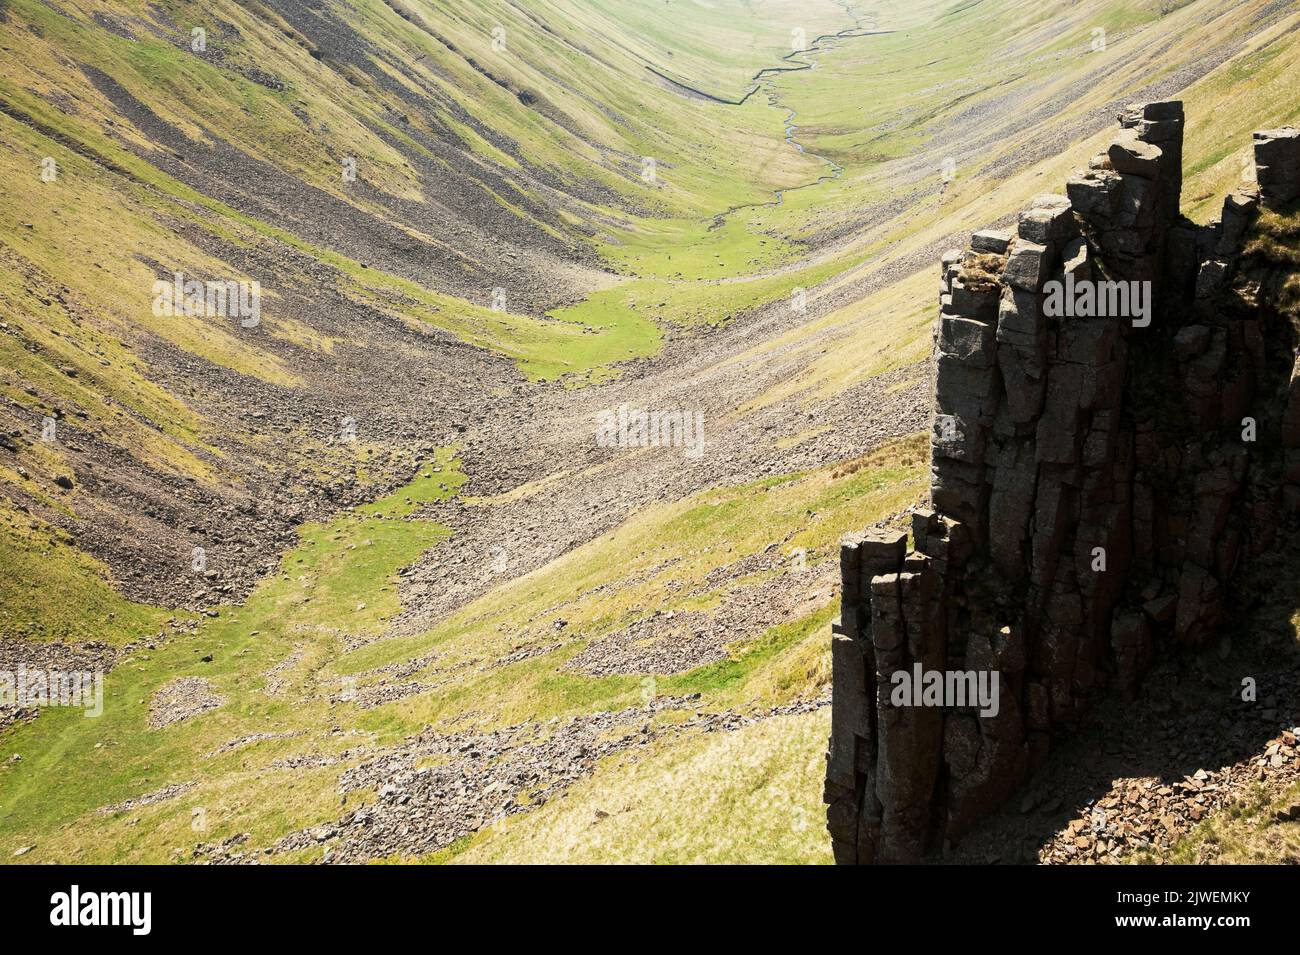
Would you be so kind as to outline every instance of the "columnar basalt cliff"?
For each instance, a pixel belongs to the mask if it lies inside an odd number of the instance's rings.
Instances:
[[[835,857],[841,863],[907,863],[940,854],[1018,788],[1047,758],[1053,734],[1065,731],[1093,695],[1106,689],[1131,696],[1156,653],[1203,644],[1221,626],[1242,562],[1267,549],[1300,507],[1300,365],[1292,321],[1276,306],[1283,277],[1266,259],[1247,252],[1247,241],[1260,207],[1286,212],[1300,195],[1300,132],[1290,128],[1255,134],[1256,183],[1226,198],[1220,223],[1201,228],[1180,216],[1184,116],[1181,102],[1132,106],[1120,116],[1121,133],[1060,195],[1042,196],[1020,217],[1016,233],[976,232],[968,249],[944,256],[936,336],[931,508],[914,514],[910,537],[900,532],[849,535],[841,545],[843,607],[833,638],[833,711],[825,794]],[[896,685],[935,672],[997,675],[995,707],[942,695],[896,702]]]

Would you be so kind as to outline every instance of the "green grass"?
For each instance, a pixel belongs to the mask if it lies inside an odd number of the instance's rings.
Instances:
[[[328,267],[342,295],[407,321],[427,323],[513,359],[528,378],[578,386],[607,380],[624,360],[656,355],[667,336],[714,327],[803,287],[830,294],[953,232],[982,226],[1062,182],[1112,131],[1002,179],[987,173],[1044,131],[1020,130],[964,165],[941,204],[937,193],[944,132],[970,108],[992,109],[1013,84],[1043,103],[1096,64],[1108,65],[1091,92],[1101,102],[1144,83],[1150,67],[1121,65],[1126,42],[1166,43],[1169,70],[1243,30],[1263,0],[1218,9],[1202,0],[1160,19],[1152,3],[1052,0],[1029,11],[1011,0],[877,4],[883,36],[842,42],[817,57],[817,69],[783,75],[741,109],[691,101],[651,81],[645,63],[722,97],[743,95],[755,70],[784,56],[795,24],[811,37],[849,25],[843,7],[827,0],[720,1],[681,12],[680,0],[537,0],[548,31],[507,0],[405,1],[409,22],[380,0],[360,0],[348,8],[390,78],[432,106],[417,108],[328,54],[314,59],[306,39],[257,3],[164,1],[158,8],[182,26],[216,17],[237,27],[239,40],[218,39],[233,66],[273,68],[288,88],[275,92],[148,35],[135,42],[106,37],[77,7],[66,18],[37,0],[12,0],[1,36],[0,307],[35,349],[0,335],[0,393],[36,414],[61,409],[153,466],[213,481],[221,468],[201,416],[153,381],[130,344],[141,331],[268,385],[294,389],[296,371],[229,329],[152,322],[145,299],[148,258],[200,271],[229,270],[212,248],[303,254]],[[426,727],[498,726],[639,704],[647,687],[641,676],[590,677],[564,667],[584,647],[657,609],[715,609],[727,593],[703,585],[710,573],[775,544],[832,562],[839,534],[905,508],[925,491],[924,440],[914,438],[859,461],[663,501],[566,556],[493,590],[429,630],[347,651],[344,637],[377,634],[400,608],[395,574],[451,531],[415,516],[419,504],[456,493],[464,481],[449,451],[404,489],[328,523],[312,525],[246,603],[127,660],[112,673],[102,719],[54,710],[0,738],[0,856],[33,844],[27,862],[184,860],[196,844],[247,831],[253,847],[342,813],[335,786],[340,767],[288,772],[271,766],[281,756],[399,740]],[[515,224],[591,250],[611,274],[589,270],[583,300],[536,316],[496,311],[385,272],[188,188],[131,150],[148,143],[86,79],[79,62],[102,69],[162,118],[194,138],[218,138],[382,219],[385,197],[420,200],[418,132],[460,142],[465,164],[484,163],[493,174],[466,186]],[[827,861],[818,800],[825,711],[713,736],[660,743],[640,762],[611,761],[564,799],[449,848],[430,860]],[[929,271],[846,302],[733,360],[789,359],[791,375],[736,411],[837,393],[928,353],[935,276]],[[168,612],[121,600],[104,570],[48,529],[8,510],[0,527],[0,621],[40,638],[128,640],[157,631]],[[1187,211],[1208,219],[1239,176],[1252,128],[1296,121],[1297,33],[1285,22],[1188,91]],[[832,595],[731,649],[727,660],[652,681],[655,693],[702,694],[702,709],[773,707],[820,691],[828,682],[827,626],[836,604]],[[369,710],[327,700],[339,679],[434,652],[439,656],[416,680],[464,666],[447,686]],[[168,680],[202,675],[229,698],[223,708],[163,730],[147,730],[147,699]],[[186,780],[198,785],[182,798],[107,817],[95,808]],[[267,331],[316,350],[332,349],[304,316],[279,316],[270,308]],[[341,187],[338,158],[360,156],[375,198]],[[269,729],[299,733],[207,759],[222,742]],[[34,173],[42,156],[55,155],[73,188],[42,188]],[[1115,47],[1091,60],[1071,54],[1100,25]],[[267,670],[294,654],[283,695],[266,694]],[[483,665],[520,647],[550,651],[495,670]],[[786,110],[796,109],[802,155],[781,140]],[[111,0],[104,12],[153,18],[147,4]],[[57,446],[28,452],[47,469],[63,466]],[[902,184],[895,159],[934,167]],[[844,166],[842,177],[803,189],[828,171],[818,153]],[[1091,106],[1077,101],[1051,122],[1066,127]],[[24,488],[65,511],[68,502],[31,481]],[[879,207],[915,188],[923,193],[886,216]],[[640,157],[657,159],[657,182],[640,181]],[[508,51],[491,50],[494,25],[507,28]],[[438,219],[414,231],[438,249]],[[190,828],[195,807],[211,821],[202,833]],[[601,479],[557,467],[553,479]],[[67,286],[73,306],[44,302]],[[544,169],[547,189],[525,175]]]
[[[211,760],[204,757],[226,741],[270,729],[309,733],[308,745],[331,748],[329,702],[315,694],[313,670],[339,650],[342,634],[374,633],[397,608],[395,572],[449,533],[445,527],[412,516],[419,504],[450,497],[464,481],[450,449],[439,454],[408,486],[325,525],[305,525],[299,546],[285,556],[279,573],[263,581],[243,606],[223,608],[194,635],[176,635],[123,661],[105,679],[104,715],[90,720],[77,711],[46,709],[36,721],[13,728],[0,743],[6,756],[0,774],[0,846],[12,852],[26,841],[53,842],[61,859],[168,861],[171,845],[161,840],[165,833],[179,833],[195,798],[210,810],[215,838],[246,823],[269,838],[311,818],[328,819],[338,803],[327,786],[311,783],[320,773],[297,774],[260,767],[254,775],[242,772],[247,750]],[[217,711],[158,730],[148,728],[148,700],[162,685],[184,675],[209,679],[230,701]],[[92,810],[171,783],[201,780],[200,794],[180,805],[161,804],[152,812],[161,827],[146,840],[129,831],[126,817],[101,817]],[[265,694],[265,672],[297,649],[303,665],[286,676],[304,682],[280,697]],[[267,760],[303,746],[304,739],[266,742],[255,749]],[[119,626],[125,636],[144,636],[156,623],[157,611],[142,610],[143,633],[124,614]],[[73,817],[83,821],[75,833],[60,830]],[[191,847],[197,841],[189,831],[183,843]]]
[[[1300,862],[1300,822],[1278,817],[1300,801],[1300,782],[1280,792],[1271,792],[1261,785],[1247,790],[1226,808],[1208,817],[1174,845],[1169,854],[1169,862],[1182,865],[1198,864],[1208,859],[1218,864],[1239,865],[1294,865]]]
[[[472,667],[438,694],[410,698],[397,706],[404,718],[417,725],[448,723],[468,714],[490,714],[491,725],[503,726],[524,719],[574,715],[594,708],[615,709],[639,698],[642,681],[638,676],[591,678],[562,667],[588,643],[656,610],[689,609],[691,603],[681,596],[698,588],[709,573],[777,543],[825,556],[842,533],[882,515],[899,511],[921,494],[926,467],[920,438],[898,443],[868,457],[855,468],[827,468],[694,495],[683,501],[658,505],[530,575],[508,583],[456,613],[427,634],[383,641],[343,656],[332,671],[342,676],[409,659],[436,648],[440,667],[470,664],[526,646],[554,644],[557,620],[565,620],[560,648],[498,670],[475,672]],[[824,634],[814,618],[776,629],[752,646],[738,646],[735,665],[657,683],[687,688],[711,686],[713,701],[748,702],[757,697],[777,704],[811,690],[824,675],[819,664],[804,657],[810,637],[820,660]],[[708,605],[722,599],[723,591],[706,592],[696,601]],[[804,674],[793,683],[775,674],[786,669]]]
[[[215,17],[239,29],[237,41],[214,29],[208,39],[236,66],[272,64],[289,89],[274,91],[147,34],[135,42],[108,34],[84,20],[60,16],[36,0],[17,0],[9,6],[10,28],[30,22],[34,34],[23,37],[24,56],[0,70],[0,98],[49,135],[27,139],[11,180],[26,179],[43,155],[55,155],[75,182],[88,174],[131,196],[129,207],[112,213],[118,229],[95,229],[81,208],[65,219],[70,237],[41,236],[36,247],[58,251],[64,257],[44,263],[57,274],[75,235],[114,237],[123,264],[143,256],[171,262],[167,242],[151,219],[183,218],[227,241],[248,245],[259,237],[288,245],[335,267],[358,298],[401,280],[380,275],[277,226],[258,221],[176,182],[128,150],[91,113],[68,114],[27,91],[48,83],[82,93],[86,77],[69,67],[69,57],[104,71],[162,118],[196,139],[216,134],[231,145],[383,218],[383,208],[343,189],[338,180],[339,156],[360,156],[368,183],[397,197],[421,197],[413,166],[375,133],[381,129],[417,152],[424,151],[404,128],[410,123],[439,138],[438,127],[368,79],[312,58],[303,37],[259,7],[260,20],[234,3],[167,3],[165,9],[173,23],[207,23]],[[491,201],[552,235],[563,235],[566,216],[538,218],[517,202],[531,191],[512,180],[522,158],[578,189],[592,182],[615,195],[615,206],[590,205],[591,213],[630,221],[629,212],[649,205],[694,229],[728,205],[769,198],[771,188],[801,180],[812,163],[772,139],[773,111],[765,107],[733,111],[696,104],[645,83],[643,63],[624,48],[626,33],[608,13],[562,3],[554,32],[541,32],[505,3],[459,3],[439,12],[416,3],[411,9],[457,45],[454,52],[377,0],[355,7],[356,24],[383,56],[406,62],[476,116],[492,116],[493,143],[452,116],[469,149],[505,170],[512,197],[484,188]],[[596,305],[580,316],[541,317],[498,313],[424,289],[408,313],[516,359],[530,377],[599,380],[615,362],[656,352],[663,336],[652,320]],[[645,52],[704,75],[725,59],[730,71],[704,77],[730,84],[775,58],[786,43],[794,10],[811,29],[831,29],[847,22],[843,10],[829,0],[801,6],[782,0],[758,24],[742,25],[726,7],[699,11],[717,31],[715,37],[653,18],[651,28],[640,5],[617,4],[617,15],[645,25]],[[261,376],[278,364],[243,341],[235,343],[208,329],[200,338],[174,327],[158,328],[186,349],[245,373]],[[569,125],[552,124],[469,66],[470,55],[503,79],[564,105]],[[664,177],[656,189],[607,167],[602,149],[633,156],[655,155]],[[596,77],[586,87],[599,91],[609,113],[554,86],[557,61]],[[769,151],[770,184],[749,175],[740,157],[757,149]],[[737,147],[712,153],[699,148],[697,131],[704,115],[721,138]],[[511,30],[510,56],[497,56],[490,48],[490,29],[499,22]],[[139,268],[108,263],[104,270],[142,285]],[[107,14],[147,15],[137,4],[106,3]],[[113,171],[106,178],[67,147],[94,157]],[[83,91],[109,114],[113,108],[94,90]],[[34,210],[29,218],[50,222],[49,210]],[[76,288],[86,277],[56,274]],[[535,209],[551,205],[545,196],[533,195]],[[610,111],[626,117],[618,126],[609,122]],[[111,209],[116,200],[104,197],[96,205]],[[579,54],[573,40],[598,54]]]
[[[784,665],[798,655],[797,648],[811,637],[822,637],[829,629],[831,621],[839,609],[837,603],[830,603],[806,618],[774,627],[738,652],[733,658],[700,667],[683,675],[664,678],[657,681],[660,690],[669,695],[688,695],[695,692],[719,696],[728,695],[738,699],[742,694],[734,692],[743,688],[763,668],[781,668],[789,671],[780,676],[780,689],[783,695],[793,690],[795,695],[807,689],[809,675]]]
[[[532,812],[507,820],[431,860],[471,863],[597,864],[828,864],[831,860],[820,797],[830,713],[824,709],[806,715],[779,717],[736,731],[662,744],[637,760],[616,760],[600,768],[594,777],[578,784],[571,793]]]
[[[104,567],[77,549],[74,543],[63,534],[7,507],[0,507],[0,630],[5,636],[37,640],[96,641],[120,644],[158,630],[170,615],[168,611],[123,599],[115,589]]]
[[[326,524],[303,527],[299,544],[241,607],[225,607],[191,636],[179,635],[123,660],[107,677],[103,717],[52,710],[0,737],[0,854],[36,844],[24,861],[167,861],[186,858],[196,844],[248,831],[259,847],[298,827],[329,821],[342,811],[331,789],[341,767],[298,775],[270,766],[275,759],[298,752],[332,752],[360,742],[395,743],[424,727],[472,721],[496,726],[640,704],[647,680],[636,676],[596,678],[560,669],[587,641],[650,606],[685,608],[688,599],[667,594],[695,589],[708,571],[783,539],[788,547],[828,548],[843,531],[900,508],[915,497],[925,473],[918,438],[881,451],[857,466],[774,478],[657,508],[540,571],[481,598],[426,635],[380,641],[348,654],[342,638],[378,633],[396,609],[395,572],[446,535],[446,529],[415,517],[419,503],[455,494],[463,479],[448,450],[408,486]],[[736,646],[731,660],[679,676],[659,678],[657,693],[703,693],[706,707],[774,705],[815,692],[829,680],[825,634],[834,603],[830,598],[814,612]],[[505,651],[517,635],[554,634],[553,618],[562,612],[570,621],[564,648],[504,667],[468,673],[449,687],[370,709],[328,700],[343,676],[438,650],[440,667]],[[160,730],[147,728],[148,700],[165,682],[189,675],[205,677],[229,700],[222,708]],[[178,782],[198,783],[183,797],[129,813],[99,815],[95,809]],[[302,735],[262,742],[212,759],[205,756],[229,740],[269,730]],[[297,651],[297,662],[282,674],[287,686],[281,695],[267,695],[265,672]],[[188,829],[193,808],[202,808],[210,824],[201,834]],[[672,570],[643,580],[646,568],[675,557]],[[612,584],[609,594],[589,597],[593,585]],[[354,735],[331,736],[334,725]]]

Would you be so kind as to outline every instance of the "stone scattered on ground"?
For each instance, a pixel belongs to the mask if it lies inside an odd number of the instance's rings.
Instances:
[[[48,642],[0,637],[0,672],[16,674],[20,667],[29,672],[62,673],[109,672],[123,651],[111,645],[99,642],[71,643],[56,641]],[[16,723],[34,721],[39,715],[40,707],[0,704],[0,735]]]
[[[150,700],[149,726],[158,729],[189,719],[220,707],[226,702],[226,698],[218,692],[210,681],[197,677],[187,677],[174,680],[159,689]]]
[[[96,811],[102,815],[110,815],[143,807],[175,798],[193,789],[197,783],[191,782],[173,784],[140,796],[131,798],[117,804],[100,808]]]
[[[740,645],[775,627],[808,614],[831,602],[837,569],[832,561],[809,567],[818,555],[804,554],[802,569],[791,563],[791,556],[775,548],[757,561],[741,561],[709,576],[725,594],[718,608],[706,611],[658,612],[592,642],[565,665],[564,669],[600,676],[615,674],[667,675],[684,672],[729,658],[729,647]],[[735,583],[741,578],[761,570],[771,575],[758,583]]]
[[[230,863],[260,862],[287,853],[324,845],[324,863],[362,862],[392,856],[410,857],[432,853],[503,818],[530,811],[563,794],[576,782],[591,775],[601,760],[621,753],[633,757],[652,742],[668,736],[734,731],[774,717],[808,713],[830,704],[829,688],[816,696],[765,709],[746,712],[697,710],[701,695],[655,698],[644,706],[580,716],[565,721],[529,722],[491,732],[444,734],[429,731],[398,746],[379,749],[363,746],[328,754],[276,762],[281,767],[323,766],[362,760],[340,774],[340,795],[373,790],[379,801],[347,812],[335,822],[298,831],[265,848],[247,848],[247,834],[197,848],[195,861]],[[685,719],[657,720],[669,712],[684,714]]]
[[[267,681],[263,691],[272,696],[277,696],[283,692],[288,682],[288,675],[304,656],[304,648],[300,646],[295,646],[291,653],[264,673]]]
[[[248,735],[228,741],[209,753],[205,754],[205,758],[214,758],[229,752],[264,741],[294,738],[304,735],[305,731],[275,732],[266,732]]]
[[[1136,701],[1108,700],[1067,740],[1031,784],[945,855],[945,861],[984,863],[1110,864],[1134,861],[1167,862],[1177,842],[1213,815],[1264,798],[1277,798],[1300,780],[1300,664],[1238,665],[1220,672],[1198,669],[1197,661],[1174,659],[1153,669]],[[1241,701],[1238,672],[1257,673],[1257,702]],[[1212,861],[1216,849],[1207,842],[1198,861]]]

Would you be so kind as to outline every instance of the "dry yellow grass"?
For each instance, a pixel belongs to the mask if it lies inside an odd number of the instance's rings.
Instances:
[[[594,777],[578,785],[563,799],[493,827],[454,858],[459,863],[593,864],[803,864],[832,862],[819,796],[830,710],[824,709],[807,714],[775,717],[737,731],[716,733],[659,748],[648,756],[602,767]]]

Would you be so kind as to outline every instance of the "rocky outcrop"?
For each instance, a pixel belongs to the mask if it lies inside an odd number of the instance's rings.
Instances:
[[[931,506],[913,516],[911,551],[903,533],[849,535],[841,547],[843,610],[833,635],[833,711],[825,796],[837,862],[911,863],[942,852],[1020,786],[1048,756],[1053,735],[1069,729],[1091,697],[1107,688],[1131,696],[1157,652],[1204,644],[1224,619],[1234,577],[1243,560],[1266,549],[1300,504],[1300,363],[1292,325],[1269,306],[1269,290],[1280,284],[1273,265],[1242,253],[1260,205],[1280,211],[1300,195],[1300,134],[1289,128],[1255,134],[1258,184],[1227,197],[1220,222],[1202,228],[1180,217],[1184,112],[1179,102],[1158,102],[1126,109],[1115,141],[1057,195],[1040,196],[1020,217],[1015,234],[976,232],[968,249],[944,255],[936,334]],[[979,677],[997,690],[994,705],[961,692]],[[931,695],[918,697],[915,685],[936,673]]]

